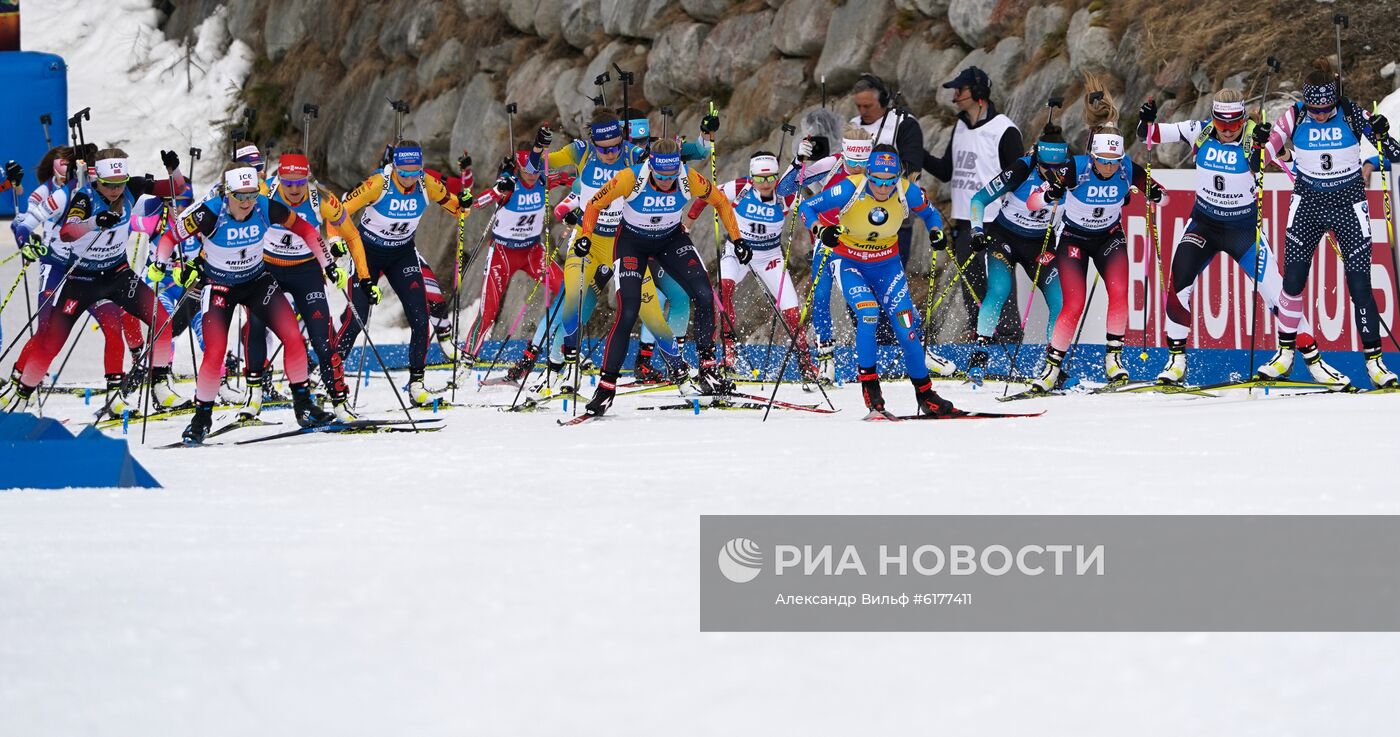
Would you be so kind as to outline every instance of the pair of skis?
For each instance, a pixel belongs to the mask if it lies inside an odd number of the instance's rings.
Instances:
[[[432,432],[441,430],[444,426],[431,424],[441,422],[440,418],[415,419],[412,424],[407,420],[369,420],[337,421],[321,425],[278,432],[235,442],[234,445],[245,445],[313,434],[362,434],[392,432]],[[160,449],[203,447],[224,445],[220,442],[209,443],[208,439],[239,429],[258,426],[277,425],[282,423],[266,422],[254,418],[252,422],[240,418],[228,424],[210,432],[203,443],[187,443],[183,441],[156,447]],[[425,427],[416,427],[410,425],[428,425]]]

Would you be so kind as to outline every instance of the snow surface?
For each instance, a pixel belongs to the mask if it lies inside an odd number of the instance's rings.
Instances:
[[[221,7],[199,25],[188,66],[183,44],[166,38],[156,26],[158,14],[150,0],[44,0],[25,4],[21,15],[23,48],[27,49],[62,55],[69,67],[69,114],[90,106],[92,119],[83,126],[88,142],[121,147],[130,155],[134,171],[162,172],[159,151],[174,148],[182,158],[182,168],[189,174],[188,148],[202,147],[206,160],[195,169],[196,184],[210,182],[226,137],[219,127],[235,111],[236,95],[251,70],[253,53],[245,43],[229,38],[223,21],[228,9]]]
[[[777,413],[765,424],[753,412],[645,413],[636,407],[676,401],[662,394],[620,399],[612,417],[594,426],[558,429],[559,412],[517,415],[476,407],[443,411],[444,431],[424,436],[315,436],[244,447],[155,450],[179,436],[184,420],[151,423],[146,446],[132,449],[165,489],[0,492],[0,735],[441,735],[864,734],[1239,735],[1394,734],[1400,724],[1392,693],[1400,675],[1400,638],[1392,634],[727,634],[698,632],[698,533],[701,514],[1396,514],[1393,426],[1400,397],[1069,397],[999,405],[1000,388],[938,387],[968,409],[1049,409],[1037,420],[890,425],[858,422],[860,398],[853,386],[834,392],[840,415]],[[102,3],[48,1],[25,5],[25,45],[64,53],[72,67],[74,103],[94,105],[94,136],[124,136],[137,161],[156,168],[162,118],[136,115],[116,126],[124,107],[179,111],[178,121],[223,114],[215,80],[194,109],[158,91],[140,100],[123,99],[170,63],[150,63],[127,83],[81,88],[101,76],[84,64],[120,44],[147,44],[164,60],[179,50],[153,35],[154,13],[140,0]],[[64,381],[100,379],[100,339],[90,331],[79,342]],[[398,405],[377,376],[361,396],[370,416],[393,417]],[[75,397],[57,397],[45,412],[78,424],[91,411]],[[891,381],[884,390],[894,410],[912,410],[909,384]],[[238,48],[224,59],[208,57],[228,80],[240,79]],[[470,402],[509,402],[509,390],[491,389],[458,397]],[[24,322],[14,303],[3,316],[7,342]],[[375,327],[379,343],[402,341],[402,330]],[[8,288],[19,262],[0,265],[0,284]],[[266,418],[290,424],[289,411],[269,411]],[[230,440],[285,428],[239,430]],[[788,400],[817,401],[789,387]],[[0,255],[14,248],[5,228]]]

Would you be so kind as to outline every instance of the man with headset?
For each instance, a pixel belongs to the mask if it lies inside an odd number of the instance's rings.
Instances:
[[[941,87],[953,90],[953,102],[959,108],[958,118],[947,146],[941,156],[929,155],[922,160],[922,169],[940,181],[949,182],[954,221],[952,243],[957,263],[962,264],[972,252],[971,202],[974,195],[1024,154],[1022,135],[1012,120],[998,111],[990,99],[990,80],[983,70],[971,65]],[[997,333],[1009,340],[1021,341],[1021,332],[1013,283],[1013,293],[1006,302],[998,323]],[[964,273],[979,299],[986,293],[986,259],[972,259]],[[958,290],[968,318],[969,330],[974,327],[979,307],[965,288]],[[985,213],[986,220],[994,219],[1000,206]]]

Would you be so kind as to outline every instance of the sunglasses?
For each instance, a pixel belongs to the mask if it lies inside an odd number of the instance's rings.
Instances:
[[[129,181],[129,177],[116,180],[98,178],[97,182],[100,186],[116,188],[117,187],[121,187],[127,185]]]
[[[609,155],[621,152],[623,148],[623,144],[621,143],[606,146],[600,145],[595,142],[595,148],[599,154]]]
[[[678,172],[670,174],[662,174],[653,170],[652,177],[659,181],[670,181],[676,179],[678,176]]]
[[[400,177],[407,179],[419,178],[423,173],[421,169],[413,170],[405,170],[395,168],[395,174]]]
[[[897,183],[899,178],[897,175],[891,177],[883,178],[872,176],[867,177],[872,186],[885,187],[889,187],[893,186]]]
[[[255,201],[260,196],[260,192],[255,190],[256,191],[236,191],[230,192],[231,197],[236,200],[243,202]]]
[[[281,179],[280,184],[286,187],[298,187],[306,185],[309,179],[299,179],[295,180]]]
[[[770,174],[766,175],[753,175],[751,178],[753,182],[763,184],[775,182],[779,179],[778,174]]]
[[[1309,114],[1319,115],[1323,115],[1331,113],[1335,109],[1336,105],[1328,105],[1319,107],[1311,106],[1307,106],[1306,109]]]
[[[1106,165],[1117,165],[1121,164],[1122,158],[1104,158],[1091,154],[1091,157],[1095,163]]]

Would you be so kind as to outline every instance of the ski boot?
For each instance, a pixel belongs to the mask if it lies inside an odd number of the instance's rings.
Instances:
[[[332,411],[336,420],[340,422],[350,422],[358,419],[356,415],[350,407],[348,394],[348,388],[343,383],[338,387],[332,388],[329,394],[332,405]]]
[[[701,351],[701,363],[698,375],[694,379],[695,385],[702,395],[713,396],[723,396],[732,394],[735,390],[735,384],[721,373],[720,367],[714,356],[713,347]]]
[[[128,402],[123,390],[125,375],[121,373],[105,374],[106,385],[105,406],[112,417],[119,418],[126,412],[133,412],[137,409]]]
[[[886,411],[880,383],[880,377],[875,368],[862,368],[858,369],[857,378],[861,387],[863,400],[869,412],[864,419],[873,420],[889,419],[893,416]]]
[[[1344,392],[1352,392],[1356,390],[1349,378],[1325,362],[1312,336],[1306,334],[1302,334],[1297,337],[1297,345],[1304,359],[1310,374],[1316,382],[1326,385],[1329,391]]]
[[[450,326],[445,326],[435,329],[434,336],[445,358],[445,362],[450,363],[460,360],[464,354],[455,343]]]
[[[424,373],[422,369],[410,371],[409,380],[406,389],[409,401],[414,406],[421,407],[433,405],[434,394],[426,389],[424,383]]]
[[[803,391],[813,391],[825,381],[820,375],[819,370],[805,350],[799,353],[799,370]]]
[[[952,376],[957,373],[957,365],[952,361],[944,358],[933,353],[931,349],[926,348],[924,355],[924,363],[928,370],[933,374],[940,377],[947,377]]]
[[[311,393],[308,383],[304,381],[290,385],[294,412],[298,426],[305,428],[315,427],[327,424],[337,419],[335,414],[327,411],[317,405]]]
[[[169,366],[153,367],[150,376],[152,398],[158,407],[169,409],[186,404],[189,400],[175,392],[169,382],[171,370]]]
[[[1389,370],[1384,361],[1381,347],[1377,346],[1365,348],[1364,352],[1368,376],[1376,389],[1391,389],[1400,388],[1400,381],[1395,373]]]
[[[835,378],[834,350],[835,346],[834,341],[818,341],[816,356],[816,366],[820,380],[834,384]]]
[[[541,349],[538,345],[529,344],[518,361],[506,371],[506,377],[509,382],[517,385],[532,372]]]
[[[915,389],[917,406],[919,414],[940,417],[954,416],[958,412],[951,402],[938,395],[932,388],[932,381],[926,378],[921,380],[911,379]]]
[[[21,373],[16,367],[8,380],[4,378],[0,378],[0,406],[4,406],[4,401],[11,395],[20,384]]]
[[[29,411],[32,404],[34,404],[33,397],[36,387],[29,387],[17,381],[13,382],[14,388],[11,397],[4,407],[5,413],[25,413]]]
[[[555,395],[562,388],[568,367],[564,361],[554,361],[547,358],[545,372],[539,381],[528,387],[529,392],[531,397],[537,400]]]
[[[1129,381],[1129,374],[1122,364],[1123,341],[1121,336],[1108,336],[1105,347],[1105,357],[1104,361],[1106,381],[1111,385],[1120,385]]]
[[[691,396],[700,394],[699,390],[692,383],[698,372],[693,370],[687,363],[678,356],[672,357],[663,353],[663,358],[666,359],[669,381],[675,385],[683,395]]]
[[[1288,379],[1293,366],[1295,355],[1295,344],[1296,336],[1281,333],[1279,337],[1279,346],[1275,354],[1268,360],[1259,366],[1255,375],[1255,379],[1270,381]]]
[[[659,371],[652,367],[651,361],[655,347],[653,343],[640,343],[634,370],[634,379],[637,384],[657,384],[666,382],[666,377]]]
[[[1028,393],[1033,394],[1047,394],[1057,388],[1057,384],[1061,376],[1061,364],[1064,357],[1064,353],[1048,346],[1044,366],[1041,375],[1031,383]]]
[[[244,401],[238,413],[238,420],[253,419],[257,418],[260,414],[264,400],[263,382],[265,377],[261,372],[251,372],[245,377],[249,390]]]
[[[585,407],[585,413],[590,416],[599,416],[604,415],[612,405],[615,397],[616,383],[616,374],[603,374],[600,378],[597,388],[592,398]]]
[[[1156,377],[1158,384],[1169,386],[1181,386],[1187,371],[1187,363],[1185,351],[1186,340],[1168,339],[1168,360],[1162,371]]]
[[[182,440],[187,445],[199,445],[203,443],[209,432],[212,425],[212,414],[214,401],[196,401],[194,414],[189,424],[182,434]]]
[[[979,335],[976,339],[975,348],[969,359],[968,366],[969,381],[979,388],[983,385],[990,357],[986,349],[992,342],[992,337]]]

